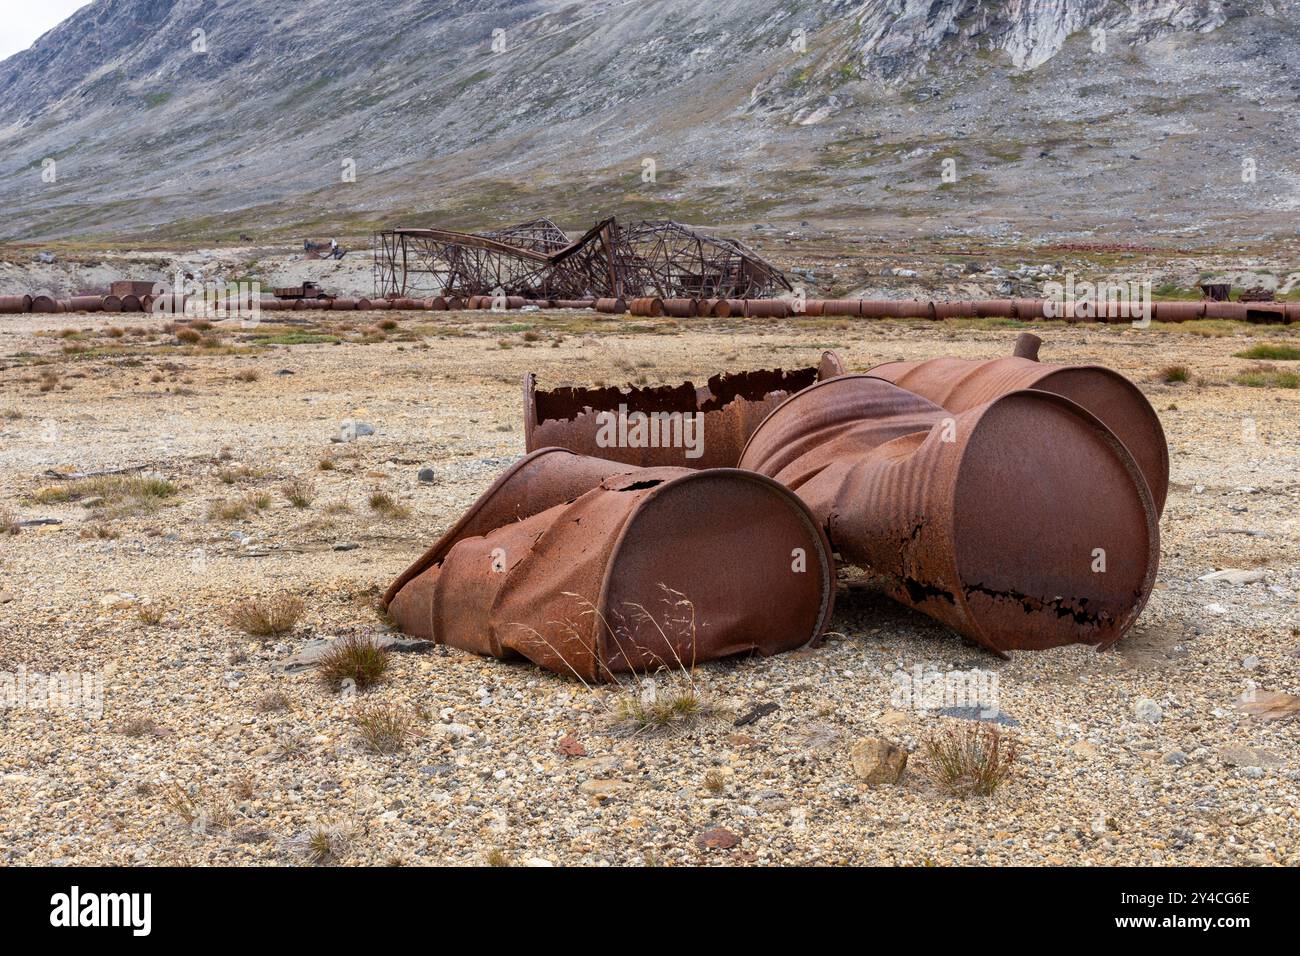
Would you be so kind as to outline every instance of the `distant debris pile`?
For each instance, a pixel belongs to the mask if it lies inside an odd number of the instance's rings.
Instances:
[[[665,219],[621,224],[612,217],[600,221],[575,241],[550,219],[544,218],[477,234],[439,228],[397,228],[375,233],[373,246],[376,295],[383,298],[440,295],[472,296],[501,295],[530,299],[589,300],[650,296],[665,299],[698,298],[765,298],[794,290],[782,271],[736,240],[707,235],[689,226]]]

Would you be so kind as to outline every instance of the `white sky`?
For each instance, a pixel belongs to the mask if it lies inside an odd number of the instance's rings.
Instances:
[[[88,4],[89,0],[0,0],[0,61],[31,46],[35,40],[67,18],[78,9]]]

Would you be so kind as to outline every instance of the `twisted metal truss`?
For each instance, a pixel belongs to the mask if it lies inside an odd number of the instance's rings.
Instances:
[[[703,297],[732,298],[768,297],[792,288],[784,274],[736,240],[707,236],[683,224],[667,220],[635,222],[624,228],[612,217],[603,220],[573,241],[552,220],[544,218],[488,232],[473,234],[435,228],[398,228],[374,234],[374,289],[378,296],[485,295],[500,290],[506,294],[538,299],[654,295],[666,298]]]

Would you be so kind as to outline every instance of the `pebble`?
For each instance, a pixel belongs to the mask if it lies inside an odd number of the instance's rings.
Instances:
[[[1134,704],[1134,713],[1137,718],[1147,723],[1154,724],[1160,722],[1163,716],[1162,708],[1151,698],[1141,698]]]

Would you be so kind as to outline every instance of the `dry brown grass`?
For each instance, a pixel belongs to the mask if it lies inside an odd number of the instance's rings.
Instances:
[[[414,715],[399,705],[376,705],[359,707],[352,717],[357,741],[364,750],[377,754],[393,754],[401,752],[411,740],[418,736]]]
[[[293,507],[301,509],[309,507],[316,497],[316,487],[314,481],[307,477],[299,477],[284,482],[281,486],[281,492]]]
[[[156,626],[162,623],[167,609],[162,603],[152,601],[139,604],[137,610],[137,616],[141,623],[151,626]]]
[[[241,602],[230,609],[228,617],[230,624],[244,633],[259,637],[279,636],[291,632],[305,612],[305,603],[296,596],[282,594],[269,598],[255,598]]]
[[[346,682],[350,682],[358,689],[364,690],[383,680],[389,665],[389,652],[366,636],[351,635],[336,640],[319,659],[316,665],[318,675],[325,684],[333,689],[340,689]]]
[[[973,795],[987,796],[992,794],[1013,774],[1019,751],[1018,744],[1012,736],[1003,734],[997,724],[962,720],[931,733],[922,743],[924,772],[932,781],[952,795],[964,798]]]
[[[369,493],[367,501],[372,511],[388,519],[403,520],[410,517],[409,509],[398,501],[388,492],[379,488],[375,488]]]

